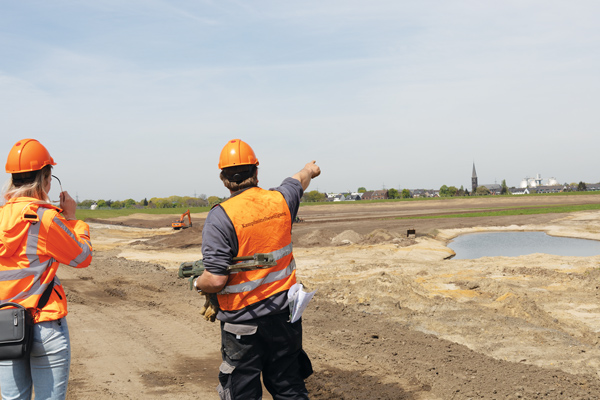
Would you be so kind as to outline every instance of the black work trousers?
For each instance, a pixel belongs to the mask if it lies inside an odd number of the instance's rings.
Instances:
[[[220,384],[218,388],[221,399],[226,400],[257,400],[262,398],[261,372],[265,387],[275,400],[303,400],[308,399],[308,393],[305,386],[301,367],[300,362],[306,362],[310,363],[302,349],[302,332],[301,319],[293,324],[288,322],[289,314],[281,313],[245,322],[241,324],[234,324],[221,322],[222,345],[221,349],[223,362],[220,369],[219,378]]]

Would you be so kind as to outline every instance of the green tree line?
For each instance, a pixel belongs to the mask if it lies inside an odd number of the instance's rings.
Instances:
[[[99,208],[104,209],[109,208],[113,209],[134,208],[185,208],[211,206],[219,203],[225,199],[214,196],[206,197],[206,195],[200,195],[199,197],[181,196],[170,196],[165,198],[153,197],[148,200],[147,198],[137,201],[133,199],[120,200],[102,199],[93,200],[89,198],[78,203],[79,208],[89,209],[95,204]]]
[[[96,204],[98,208],[110,208],[114,209],[131,208],[183,208],[213,206],[227,199],[214,196],[207,196],[203,194],[198,197],[182,196],[170,196],[165,198],[153,197],[149,200],[147,198],[137,201],[133,199],[120,200],[100,199],[95,200],[89,199],[84,200],[78,203],[78,207],[89,209],[92,205]],[[481,196],[490,194],[490,191],[484,186],[478,186],[475,193],[471,193],[461,185],[460,189],[453,186],[442,185],[439,190],[439,197],[458,197],[476,195]],[[302,202],[324,202],[327,198],[327,194],[315,190],[303,193]],[[388,199],[402,199],[411,198],[412,194],[410,190],[405,188],[401,190],[392,188],[387,191]],[[586,191],[587,189],[585,182],[564,184],[568,191]],[[509,195],[510,191],[504,179],[501,185],[501,195]],[[368,191],[365,187],[358,187],[357,193],[364,193]]]

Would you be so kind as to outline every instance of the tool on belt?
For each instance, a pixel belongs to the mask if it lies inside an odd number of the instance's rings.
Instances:
[[[228,266],[227,270],[234,273],[243,270],[251,270],[267,268],[278,265],[272,253],[258,253],[251,256],[235,257],[231,260],[235,262],[235,264]],[[202,260],[182,262],[179,267],[178,278],[189,278],[190,290],[195,290],[194,282],[204,272],[205,268]],[[216,294],[212,294],[204,293],[197,289],[199,293],[203,294],[206,298],[205,302],[200,311],[201,315],[208,321],[214,322],[218,309],[218,303]]]

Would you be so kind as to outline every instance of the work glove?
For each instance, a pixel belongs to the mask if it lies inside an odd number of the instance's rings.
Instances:
[[[205,302],[200,311],[200,314],[203,315],[204,319],[211,322],[214,322],[216,318],[217,312],[215,305],[211,302],[210,298],[210,294],[206,293],[200,293],[205,296]]]

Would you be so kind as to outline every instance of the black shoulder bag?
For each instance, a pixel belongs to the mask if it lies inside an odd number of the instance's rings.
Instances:
[[[29,356],[33,339],[33,319],[31,313],[21,305],[16,303],[8,302],[0,305],[0,360],[17,359]],[[10,306],[16,308],[3,309]]]
[[[8,302],[0,305],[0,360],[18,359],[29,356],[33,340],[33,317],[30,311],[21,305],[13,302]],[[55,281],[52,280],[40,298],[37,307],[38,310],[43,308],[47,303],[54,287]],[[8,306],[17,307],[9,309],[1,309]]]

